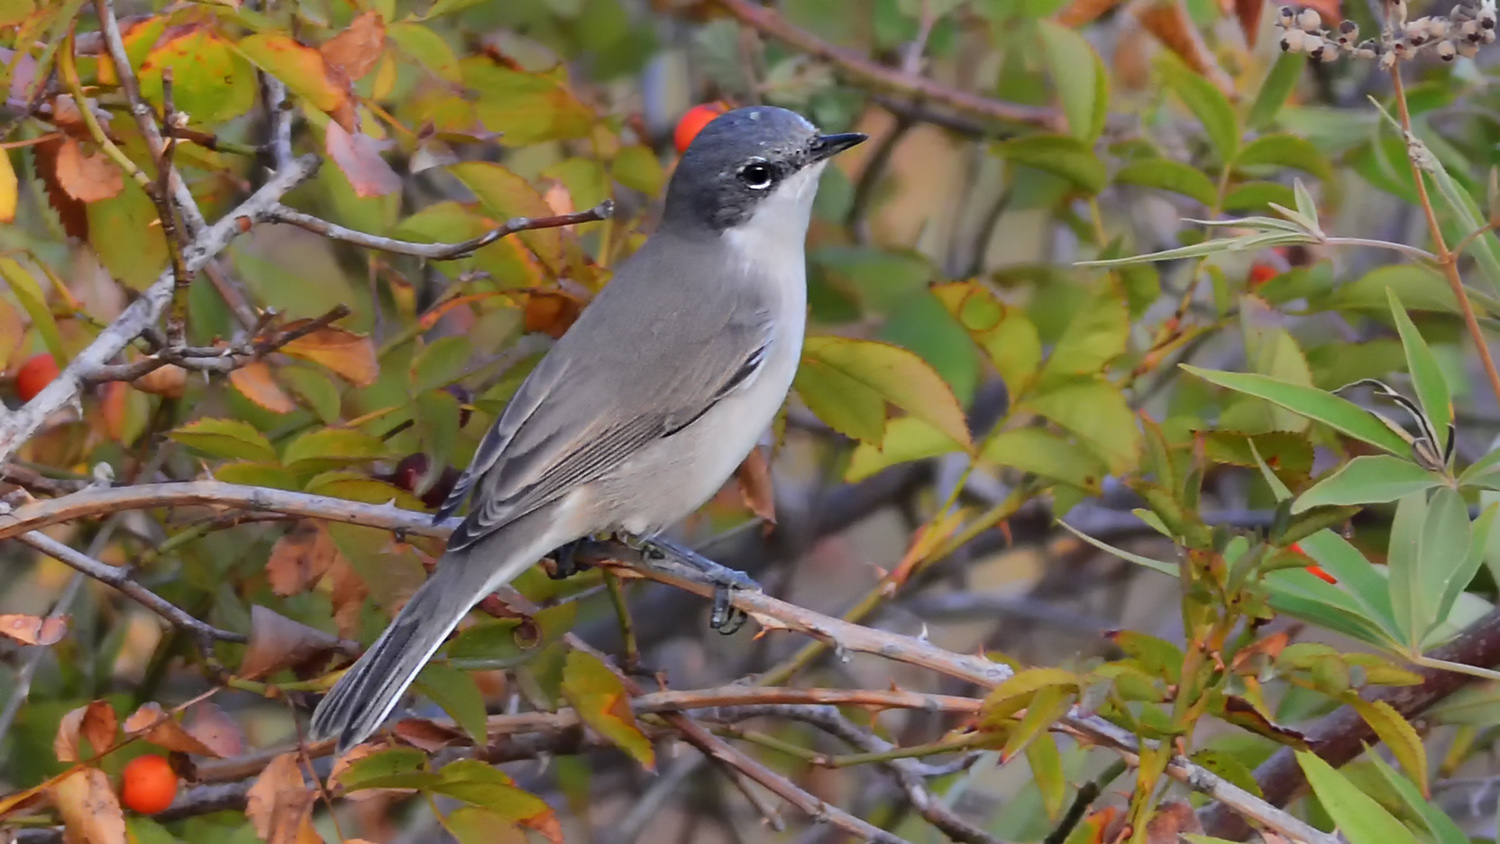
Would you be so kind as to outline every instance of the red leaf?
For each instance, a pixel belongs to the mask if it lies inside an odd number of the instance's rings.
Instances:
[[[349,181],[357,196],[366,198],[394,193],[401,188],[401,179],[379,153],[390,142],[381,142],[362,131],[351,134],[336,122],[328,124],[325,137],[325,149]]]

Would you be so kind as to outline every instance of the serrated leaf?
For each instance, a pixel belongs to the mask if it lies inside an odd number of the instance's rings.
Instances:
[[[1099,193],[1108,183],[1108,174],[1104,164],[1088,146],[1077,138],[1064,135],[1037,134],[1024,136],[996,144],[994,150],[996,154],[1010,161],[1046,171],[1066,179],[1079,189],[1090,195]]]
[[[1355,693],[1341,695],[1340,700],[1352,707],[1391,751],[1396,760],[1422,791],[1424,795],[1428,795],[1428,762],[1425,747],[1415,728],[1388,703],[1382,700],[1367,701]]]
[[[420,691],[440,706],[478,745],[483,746],[487,742],[485,702],[473,678],[467,673],[440,663],[429,663],[422,670],[416,682]]]
[[[282,459],[285,465],[299,472],[315,472],[380,458],[387,455],[387,448],[380,438],[362,431],[352,429],[320,428],[302,434],[288,444]]]
[[[40,335],[48,351],[59,364],[69,360],[55,319],[47,302],[46,293],[33,276],[15,260],[8,257],[0,256],[0,279],[4,280],[27,314],[33,326]]]
[[[1049,419],[1078,436],[1104,461],[1112,473],[1124,474],[1134,467],[1139,459],[1142,437],[1136,418],[1119,387],[1101,378],[1093,378],[1063,382],[1043,392],[1025,399],[1024,407]]]
[[[1006,385],[1013,401],[1028,387],[1040,364],[1042,357],[1041,342],[1036,328],[1023,309],[1001,303],[989,288],[977,281],[937,283],[931,286],[932,293],[964,328],[986,354]]]
[[[962,450],[958,444],[923,420],[909,416],[889,420],[886,424],[884,435],[878,445],[862,441],[856,446],[845,474],[845,480],[852,483],[869,477],[888,467]]]
[[[1108,467],[1098,458],[1058,435],[1039,427],[1024,427],[999,431],[986,440],[981,449],[981,457],[986,461],[1068,484],[1094,494],[1101,492],[1103,479],[1108,473]]]
[[[1163,158],[1145,158],[1129,162],[1114,175],[1114,182],[1121,184],[1128,184],[1163,190],[1187,196],[1206,206],[1213,206],[1216,202],[1218,190],[1213,181],[1200,170],[1183,163]]]
[[[1406,441],[1364,409],[1341,397],[1315,388],[1292,384],[1262,375],[1209,370],[1182,364],[1183,369],[1205,380],[1223,387],[1270,401],[1296,413],[1327,425],[1345,434],[1402,457],[1411,453]]]
[[[1038,380],[1038,389],[1044,389],[1061,381],[1081,376],[1093,376],[1126,351],[1130,327],[1128,308],[1123,293],[1117,284],[1106,279],[1101,281],[1087,302],[1076,311],[1043,367]]]
[[[1297,514],[1319,506],[1384,503],[1395,501],[1406,495],[1440,486],[1444,481],[1442,477],[1421,467],[1410,461],[1387,455],[1368,455],[1357,457],[1317,483],[1298,498],[1292,508],[1292,513]]]
[[[1103,61],[1088,41],[1075,31],[1050,21],[1038,21],[1041,40],[1060,105],[1068,124],[1071,135],[1087,143],[1096,142],[1104,128],[1109,92],[1108,76]]]
[[[189,423],[169,433],[171,438],[199,451],[212,456],[233,458],[275,464],[278,460],[275,450],[266,436],[245,421],[219,418],[204,418]]]
[[[816,336],[805,339],[802,370],[798,376],[799,393],[815,413],[837,427],[833,419],[819,411],[835,403],[842,407],[852,407],[862,416],[859,423],[866,441],[879,442],[884,434],[884,406],[887,402],[927,422],[967,450],[973,447],[964,413],[951,389],[928,363],[914,353],[900,347],[880,342],[828,336]],[[871,394],[880,402],[879,432],[874,431]],[[840,411],[831,415],[841,420],[846,414]],[[837,389],[836,396],[824,391]]]
[[[324,112],[332,114],[348,108],[350,96],[347,88],[336,80],[317,49],[303,45],[290,36],[274,32],[251,34],[235,45],[250,61],[285,83],[290,90]]]
[[[585,723],[632,756],[636,761],[649,770],[655,770],[655,755],[651,743],[641,731],[631,710],[628,694],[620,681],[607,666],[591,655],[574,649],[567,656],[563,670],[562,691]]]

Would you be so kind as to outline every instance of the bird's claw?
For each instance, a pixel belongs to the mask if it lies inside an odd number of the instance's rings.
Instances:
[[[575,540],[564,545],[553,551],[549,556],[553,561],[554,565],[547,571],[549,578],[556,580],[562,580],[592,568],[589,564],[579,561],[577,555],[582,546],[584,540]]]
[[[713,611],[710,620],[710,628],[727,637],[736,633],[743,627],[749,617],[747,613],[733,606],[731,596],[732,585],[720,582],[715,587]]]

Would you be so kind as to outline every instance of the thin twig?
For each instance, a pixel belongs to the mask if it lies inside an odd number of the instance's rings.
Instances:
[[[608,219],[613,214],[614,204],[612,200],[606,200],[593,208],[582,212],[538,218],[517,217],[478,237],[458,243],[417,243],[374,235],[347,228],[311,215],[279,205],[271,211],[270,217],[273,221],[297,226],[328,238],[378,250],[436,260],[449,260],[464,257],[501,238],[522,231],[561,227]]]
[[[848,49],[831,43],[793,25],[772,7],[758,5],[746,0],[717,0],[717,4],[742,23],[794,48],[833,64],[852,81],[950,107],[963,112],[992,120],[1007,121],[1043,127],[1055,131],[1063,129],[1061,116],[1054,109],[1030,106],[995,99],[952,88],[925,77],[886,66]]]
[[[171,184],[175,174],[174,161],[176,140],[169,135],[176,118],[173,98],[172,69],[168,67],[162,70],[163,124],[169,134],[161,146],[157,161],[157,180],[149,193],[156,206],[174,275],[174,287],[173,298],[167,321],[166,332],[169,349],[185,345],[188,292],[192,278],[183,264],[180,249],[183,234],[179,229]]]

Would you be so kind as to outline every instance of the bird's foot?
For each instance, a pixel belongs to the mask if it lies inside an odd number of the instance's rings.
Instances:
[[[715,588],[713,609],[709,627],[725,635],[731,635],[739,630],[748,619],[748,615],[733,606],[732,590],[760,590],[759,584],[752,578],[740,571],[726,567],[692,550],[660,538],[645,540],[633,536],[627,543],[648,557],[648,562],[663,563],[698,574],[697,580],[710,584]]]
[[[577,559],[577,555],[586,540],[580,539],[565,544],[552,552],[548,556],[553,562],[553,566],[546,570],[550,579],[561,580],[590,569],[590,565]]]
[[[733,635],[741,629],[749,618],[748,614],[733,605],[731,591],[734,587],[719,582],[715,587],[713,610],[710,619],[710,628],[725,636]]]

